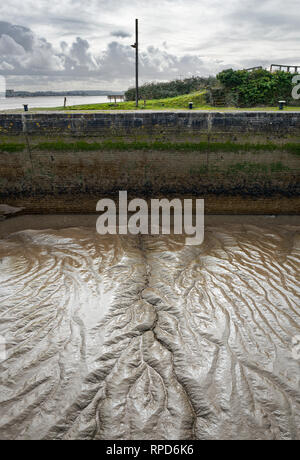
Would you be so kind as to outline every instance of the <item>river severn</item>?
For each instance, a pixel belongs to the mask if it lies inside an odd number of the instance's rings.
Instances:
[[[44,108],[63,107],[64,103],[64,96],[46,96],[44,97],[14,97],[2,99],[0,97],[0,111],[5,110],[10,110],[23,109],[23,105],[27,104],[29,108]],[[79,105],[90,104],[105,103],[109,102],[107,96],[67,96],[67,105]]]

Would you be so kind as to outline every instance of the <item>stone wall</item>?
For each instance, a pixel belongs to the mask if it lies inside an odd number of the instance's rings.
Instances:
[[[0,152],[0,192],[2,197],[53,194],[72,194],[87,193],[112,194],[119,190],[127,190],[132,193],[145,194],[163,194],[167,193],[194,194],[217,194],[259,196],[280,193],[286,196],[299,194],[299,158],[293,154],[279,150],[270,152],[218,152],[180,151],[171,148],[167,151],[144,150],[134,151],[103,150],[75,152],[44,150],[38,150],[31,145],[31,152],[27,152],[27,146],[21,152]]]
[[[136,112],[126,113],[67,114],[61,113],[0,115],[0,200],[9,204],[26,205],[30,209],[39,210],[38,203],[51,203],[51,211],[68,212],[72,201],[77,201],[76,212],[86,212],[85,204],[90,197],[95,198],[116,194],[120,190],[126,190],[133,196],[197,195],[215,197],[217,201],[220,196],[232,197],[273,200],[275,205],[268,206],[268,211],[280,212],[278,198],[286,200],[285,210],[300,212],[299,205],[300,179],[299,170],[299,150],[295,152],[289,146],[300,143],[300,113],[245,112],[223,113],[193,112]],[[124,142],[127,148],[112,147],[108,148],[101,146],[107,140]],[[71,144],[76,146],[79,140],[86,145],[95,144],[95,148],[84,150],[83,146],[73,149],[67,148]],[[151,147],[150,141],[168,143],[169,147],[161,150],[156,146]],[[181,149],[175,142],[191,143],[193,148]],[[133,141],[143,141],[145,146],[134,146]],[[220,211],[225,211],[220,199]],[[288,202],[293,197],[292,209]]]
[[[292,138],[300,140],[300,112],[227,112],[221,113],[217,112],[191,111],[162,112],[138,111],[139,112],[81,113],[67,113],[63,112],[18,114],[0,114],[0,136],[21,135],[25,132],[32,136],[55,136],[60,135],[81,137],[92,136],[108,138],[139,138],[144,136],[165,137],[171,139],[189,139],[197,139],[210,136],[220,139],[227,138],[244,138],[252,141],[263,136],[264,140],[270,139],[277,140]]]

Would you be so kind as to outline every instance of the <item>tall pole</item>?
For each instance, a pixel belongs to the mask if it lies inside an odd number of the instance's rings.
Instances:
[[[138,33],[138,19],[136,19],[135,22],[135,33],[136,37],[135,44],[130,46],[133,48],[135,48],[136,52],[136,107],[138,107],[139,99],[139,85],[138,78],[139,80],[138,65],[139,50]]]
[[[139,54],[138,29],[138,19],[136,19],[136,40],[135,44],[136,52],[136,107],[138,107],[139,99],[139,75],[138,70],[139,72],[138,64]]]

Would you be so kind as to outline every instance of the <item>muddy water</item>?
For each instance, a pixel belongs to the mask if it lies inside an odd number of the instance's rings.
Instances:
[[[0,363],[0,439],[300,439],[300,354],[293,352],[293,339],[300,335],[299,269],[300,227],[295,225],[233,223],[207,226],[205,242],[201,247],[186,247],[182,237],[140,237],[98,236],[93,228],[20,231],[0,241],[0,333],[7,341],[7,359]]]

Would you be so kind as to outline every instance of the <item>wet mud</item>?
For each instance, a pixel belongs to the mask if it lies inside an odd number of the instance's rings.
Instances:
[[[300,359],[293,349],[294,338],[300,336],[299,279],[300,226],[274,223],[260,225],[233,223],[225,225],[207,225],[205,241],[201,246],[186,246],[184,236],[100,236],[91,228],[72,228],[52,230],[29,230],[18,232],[0,240],[0,333],[6,340],[6,357],[0,364],[0,439],[163,439],[300,439]]]

